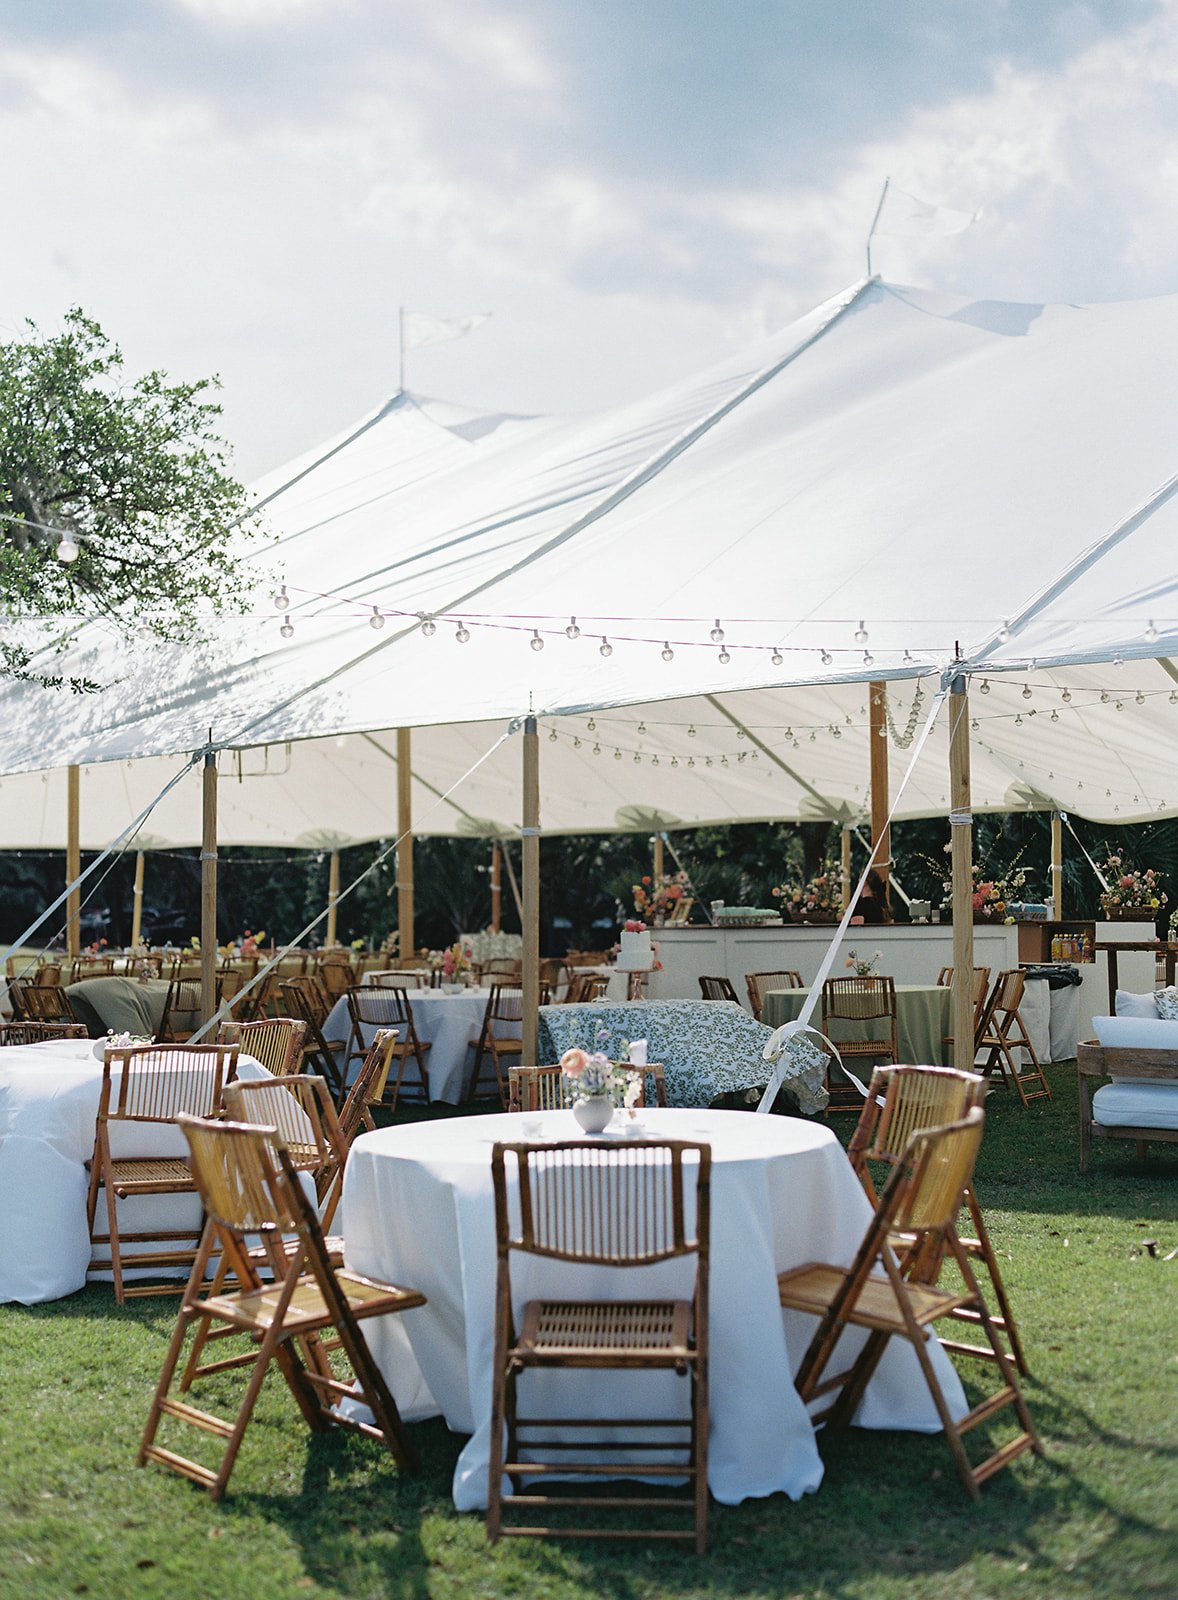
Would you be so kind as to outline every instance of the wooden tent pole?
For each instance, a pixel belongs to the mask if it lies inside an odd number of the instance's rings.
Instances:
[[[841,846],[841,854],[840,858],[842,894],[841,901],[843,910],[849,904],[852,886],[851,867],[852,858],[851,853],[851,828],[845,824],[841,830],[840,842]]]
[[[201,961],[201,1023],[209,1022],[217,1009],[216,980],[218,957],[217,926],[217,769],[215,752],[210,749],[205,753],[202,777],[201,915],[200,939]]]
[[[326,928],[326,944],[333,948],[337,943],[337,907],[340,885],[340,856],[338,850],[331,850],[329,858],[328,908]]]
[[[653,848],[653,890],[657,894],[662,885],[664,875],[664,843],[661,833],[656,833],[652,840]]]
[[[1053,810],[1051,820],[1051,872],[1052,916],[1053,920],[1060,920],[1064,917],[1063,900],[1063,840],[1062,813]]]
[[[139,849],[136,853],[136,862],[133,889],[132,916],[130,945],[133,950],[137,948],[141,941],[144,880],[145,868],[145,852]]]
[[[66,877],[67,885],[75,882],[81,873],[80,830],[80,769],[76,764],[67,767],[67,832]],[[74,888],[69,894],[66,904],[67,919],[66,938],[67,955],[75,960],[80,953],[81,888]]]
[[[399,956],[410,956],[416,953],[414,918],[414,866],[413,857],[411,736],[409,728],[397,729],[397,752],[398,837],[400,841],[396,855],[397,863],[398,949]]]
[[[973,917],[972,826],[968,700],[965,675],[958,675],[953,681],[949,698],[950,726],[950,768],[953,946],[952,1033],[955,1043],[954,1062],[959,1068],[972,1069],[974,1021],[973,986]]]
[[[869,687],[871,829],[873,865],[889,891],[890,862],[889,793],[889,756],[886,723],[886,683],[874,680]]]
[[[492,845],[490,887],[491,895],[491,932],[498,934],[501,930],[501,848],[498,840],[493,840]]]
[[[539,949],[540,887],[539,878],[539,830],[540,826],[539,783],[539,746],[537,720],[530,713],[525,720],[523,742],[522,907],[523,952],[522,967],[523,1007],[521,1065],[538,1065]]]

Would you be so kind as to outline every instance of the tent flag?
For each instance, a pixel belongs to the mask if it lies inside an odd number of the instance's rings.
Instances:
[[[402,348],[406,352],[454,340],[465,336],[490,318],[491,313],[477,313],[455,318],[441,318],[420,313],[403,311],[401,316]]]
[[[895,186],[889,181],[873,231],[878,234],[903,237],[947,237],[964,231],[980,218],[980,211],[968,212],[925,201]]]

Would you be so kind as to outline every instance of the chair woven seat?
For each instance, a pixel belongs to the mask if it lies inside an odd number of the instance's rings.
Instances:
[[[834,1293],[844,1282],[845,1272],[825,1264],[806,1264],[781,1274],[777,1278],[782,1306],[819,1315],[825,1312]],[[848,1321],[858,1325],[903,1335],[906,1325],[895,1290],[887,1277],[872,1274],[865,1280]],[[908,1285],[907,1296],[916,1322],[923,1327],[973,1299],[971,1293],[954,1293],[924,1286]]]
[[[191,1167],[185,1157],[147,1157],[113,1159],[107,1170],[107,1181],[120,1199],[133,1192],[150,1192],[161,1187],[181,1186],[185,1191],[191,1191],[192,1183]]]
[[[282,1306],[286,1292],[283,1283],[268,1284],[259,1289],[238,1291],[210,1297],[203,1302],[204,1314],[215,1316],[244,1330],[265,1331],[274,1324],[277,1312],[285,1327],[305,1334],[335,1324],[335,1315],[325,1302],[322,1290],[313,1277],[305,1276],[299,1279],[283,1311]],[[425,1304],[425,1296],[419,1292],[377,1283],[347,1271],[338,1271],[334,1276],[352,1312],[367,1315],[398,1312]]]
[[[517,1348],[532,1360],[543,1361],[547,1355],[567,1365],[580,1355],[594,1363],[602,1351],[609,1350],[612,1364],[646,1364],[683,1361],[692,1355],[690,1336],[692,1308],[686,1300],[622,1302],[534,1301],[524,1305]]]

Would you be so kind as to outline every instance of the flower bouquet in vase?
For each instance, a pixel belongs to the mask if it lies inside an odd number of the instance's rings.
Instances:
[[[441,987],[444,992],[453,994],[461,991],[469,981],[471,971],[472,955],[470,950],[459,941],[455,943],[444,951],[441,958]]]
[[[1161,887],[1159,875],[1151,868],[1141,870],[1129,868],[1120,854],[1109,854],[1101,869],[1109,887],[1100,896],[1101,909],[1108,920],[1132,920],[1146,922],[1154,921],[1160,908],[1167,903],[1168,897]]]
[[[845,967],[858,977],[873,977],[878,975],[878,964],[882,957],[882,952],[878,949],[870,956],[861,956],[856,950],[850,949],[845,962]]]
[[[588,1052],[577,1046],[565,1051],[560,1061],[561,1070],[574,1098],[573,1115],[584,1132],[590,1134],[602,1133],[612,1119],[615,1107],[613,1090],[618,1070],[609,1057],[600,1051]]]

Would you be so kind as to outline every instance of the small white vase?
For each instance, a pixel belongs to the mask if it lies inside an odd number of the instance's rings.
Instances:
[[[572,1108],[574,1117],[585,1134],[601,1134],[612,1120],[615,1107],[609,1095],[597,1094],[578,1099]]]

